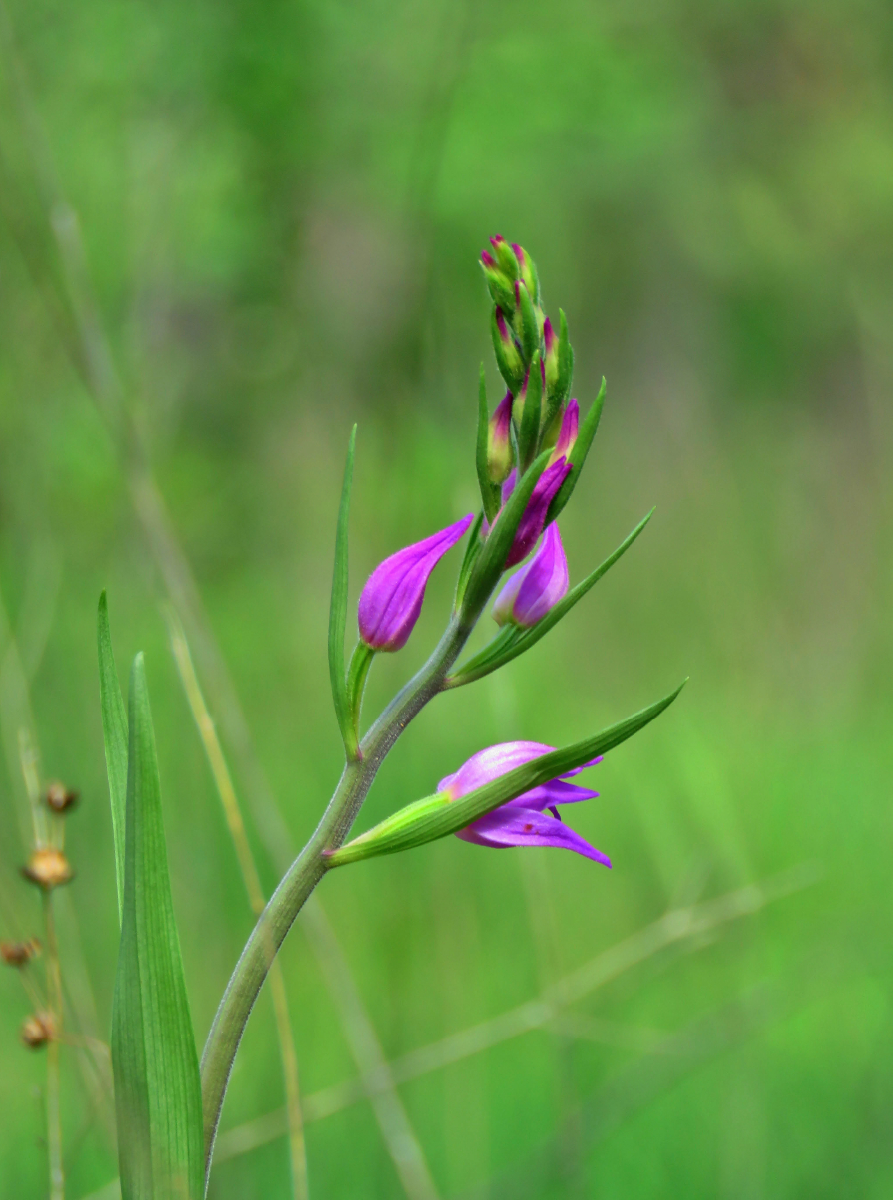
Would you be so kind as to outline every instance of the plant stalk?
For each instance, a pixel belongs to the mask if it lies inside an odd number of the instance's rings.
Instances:
[[[324,851],[338,849],[347,838],[381,763],[407,725],[441,689],[445,678],[460,653],[474,625],[474,618],[454,616],[429,660],[391,702],[362,739],[359,758],[345,764],[340,781],[315,832],[283,878],[252,931],[223,996],[204,1048],[201,1066],[204,1120],[206,1187],[223,1103],[239,1042],[273,959],[302,907],[327,870]]]

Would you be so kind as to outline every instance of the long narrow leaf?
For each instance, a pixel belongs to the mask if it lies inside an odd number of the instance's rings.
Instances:
[[[123,920],[112,1014],[112,1046],[122,1200],[201,1200],[203,1189],[203,1140],[200,1078],[170,890],[155,743],[142,655],[136,656],[131,674],[130,693]]]
[[[98,610],[98,642],[101,709],[113,828],[119,920],[120,924],[123,907],[128,743],[128,727],[126,711],[113,656],[106,592],[102,590]]]
[[[355,758],[357,751],[357,733],[353,720],[346,686],[344,644],[348,588],[348,522],[357,426],[354,424],[350,437],[337,525],[328,635],[328,657],[332,694],[337,719],[348,758]]]
[[[409,849],[451,834],[520,795],[612,749],[632,736],[666,709],[676,698],[684,685],[684,681],[675,691],[654,704],[589,738],[551,752],[518,767],[495,780],[450,803],[446,797],[435,795],[414,803],[330,855],[328,861],[330,866],[339,866],[350,862]]]
[[[523,631],[509,626],[504,627],[491,643],[482,650],[445,681],[445,688],[458,687],[484,677],[526,652],[551,630],[591,589],[624,554],[643,530],[653,514],[653,508],[609,557],[566,595],[545,617],[530,628]]]
[[[568,502],[577,484],[600,422],[606,394],[606,380],[603,378],[599,393],[580,425],[577,439],[568,459],[573,468],[551,503],[547,516],[547,524],[556,519]]]
[[[482,362],[480,371],[478,425],[476,444],[476,467],[484,511],[488,521],[492,522],[498,512],[500,496],[500,488],[490,480],[488,464],[489,411],[486,390],[486,382],[484,366]]]

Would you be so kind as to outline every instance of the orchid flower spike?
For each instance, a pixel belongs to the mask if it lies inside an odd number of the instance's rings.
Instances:
[[[512,624],[525,628],[533,626],[549,613],[567,594],[569,583],[568,566],[557,523],[553,522],[546,531],[539,549],[532,559],[507,581],[494,604],[493,615],[499,625]]]
[[[405,645],[419,617],[428,580],[434,568],[446,552],[460,540],[474,519],[472,513],[457,522],[421,541],[399,551],[385,560],[375,569],[364,587],[359,601],[358,620],[361,640],[371,649],[386,652],[397,651]]]
[[[473,822],[455,835],[467,841],[495,848],[514,846],[547,846],[569,849],[610,868],[610,859],[563,823],[556,806],[597,797],[598,793],[565,781],[571,776],[601,760],[597,758],[527,792]],[[528,741],[514,741],[491,746],[475,754],[456,772],[441,780],[437,790],[453,801],[530,761],[550,752],[553,748],[544,744]]]
[[[506,567],[510,567],[522,561],[531,551],[542,533],[551,502],[573,467],[563,456],[547,467],[535,485],[530,500],[518,526],[512,546],[506,561]],[[502,488],[501,498],[503,507],[514,490],[517,478],[517,470],[513,469]]]

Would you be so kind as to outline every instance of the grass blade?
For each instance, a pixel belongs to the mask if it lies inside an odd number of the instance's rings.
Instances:
[[[347,693],[344,646],[348,588],[348,522],[357,426],[354,424],[350,437],[337,524],[330,610],[328,645],[329,668],[333,700],[337,719],[348,758],[355,758],[358,751],[357,732],[352,718],[351,707]]]
[[[155,742],[142,654],[133,663],[130,686],[123,919],[112,1018],[112,1059],[114,1071],[122,1200],[201,1200],[203,1189],[203,1144],[200,1078],[172,903],[167,863]]]
[[[128,721],[113,655],[106,592],[102,590],[98,610],[98,642],[101,709],[113,829],[119,918],[120,923],[123,909],[128,742]]]

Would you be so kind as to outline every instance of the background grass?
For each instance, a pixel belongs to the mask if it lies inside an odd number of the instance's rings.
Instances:
[[[822,864],[820,882],[688,949],[659,956],[576,1007],[613,1045],[556,1032],[533,1032],[400,1088],[442,1197],[886,1197],[893,1191],[890,900],[892,479],[893,29],[888,5],[862,0],[561,4],[249,3],[10,0],[0,96],[0,581],[3,603],[0,715],[9,768],[0,782],[0,894],[3,936],[35,932],[40,908],[16,872],[26,853],[15,745],[25,703],[15,662],[24,662],[44,778],[61,777],[83,792],[67,843],[79,876],[62,901],[63,960],[73,990],[86,962],[101,1030],[108,1029],[117,940],[113,859],[98,702],[94,610],[107,586],[119,667],[144,648],[156,722],[175,901],[199,1041],[251,923],[234,855],[166,639],[163,580],[133,505],[126,464],[69,352],[72,310],[44,202],[50,173],[76,212],[118,374],[247,717],[256,753],[296,842],[309,834],[339,774],[339,738],[329,703],[324,637],[337,498],[350,424],[360,422],[351,531],[351,598],[379,559],[473,507],[477,365],[483,357],[497,398],[478,252],[492,231],[522,241],[538,261],[548,310],[566,309],[577,354],[575,393],[587,405],[605,373],[609,400],[588,469],[561,524],[575,580],[603,558],[654,503],[658,512],[633,550],[549,639],[497,676],[433,703],[391,755],[369,800],[363,825],[422,794],[484,743],[520,737],[562,744],[623,716],[692,676],[674,709],[591,773],[602,796],[574,815],[576,828],[613,856],[612,873],[560,852],[492,853],[452,840],[336,873],[320,893],[389,1058],[501,1013],[660,915],[669,904],[718,893],[807,861]],[[16,1043],[28,1002],[9,971],[0,980],[0,1195],[44,1196],[43,1060]],[[392,1197],[402,1189],[367,1103],[308,1125],[311,1196]],[[339,1018],[299,925],[283,954],[305,1094],[356,1074]],[[117,1169],[70,1052],[65,1055],[63,1118],[71,1198],[101,1187]],[[226,1128],[279,1107],[283,1091],[269,1000],[254,1015],[226,1105]],[[428,652],[446,615],[457,560],[439,567],[411,645],[373,667],[366,712],[379,708]],[[215,1170],[215,1200],[288,1195],[283,1138]],[[689,1032],[659,1054],[629,1048],[648,1030]],[[251,825],[267,888],[276,875]]]

